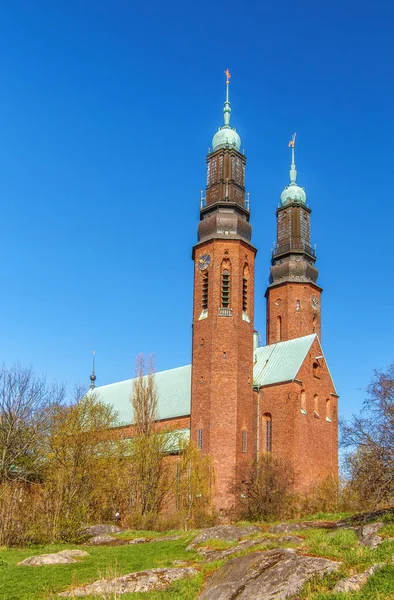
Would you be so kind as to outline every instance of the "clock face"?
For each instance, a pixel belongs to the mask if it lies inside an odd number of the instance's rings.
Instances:
[[[317,310],[319,306],[319,300],[316,296],[312,296],[311,300],[312,308],[315,310]]]
[[[202,254],[198,260],[198,266],[200,270],[206,270],[209,266],[211,262],[211,256],[208,254]]]

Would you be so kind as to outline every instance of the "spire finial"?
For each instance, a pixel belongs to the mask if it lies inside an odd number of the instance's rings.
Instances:
[[[291,184],[296,184],[296,180],[297,174],[295,163],[295,151],[296,133],[294,133],[288,145],[292,150],[292,159],[290,171],[290,178]]]
[[[231,111],[229,97],[229,87],[231,75],[229,69],[226,69],[224,73],[226,76],[226,99],[224,105],[224,125],[225,127],[229,127],[230,121],[230,117]]]
[[[90,382],[91,380],[90,388],[92,391],[95,387],[96,376],[95,373],[95,359],[96,351],[93,351],[92,356],[92,372],[90,376]]]

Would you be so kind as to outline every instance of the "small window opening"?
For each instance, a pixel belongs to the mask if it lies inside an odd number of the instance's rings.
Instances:
[[[222,271],[222,291],[221,298],[222,308],[226,308],[230,307],[230,272],[226,269]]]
[[[248,431],[244,430],[242,432],[242,452],[245,453],[247,452],[247,432]]]
[[[303,389],[301,392],[300,403],[301,401],[301,413],[303,414],[307,414],[306,405],[306,393]]]
[[[314,397],[314,417],[319,418],[319,398],[317,394],[315,394]]]
[[[207,310],[208,308],[208,289],[209,275],[208,271],[205,271],[203,275],[202,284],[202,310]]]
[[[263,417],[263,418],[265,422],[265,448],[266,452],[272,452],[272,418],[270,413],[266,413]]]
[[[296,303],[296,311],[300,311],[300,300],[297,300]]]
[[[314,362],[313,365],[313,376],[319,378],[319,371],[320,367],[318,363],[316,362]]]
[[[203,431],[202,429],[198,429],[197,444],[197,448],[200,450],[202,450],[203,440]]]
[[[326,420],[327,422],[331,422],[332,409],[331,405],[331,401],[330,399],[326,399]]]
[[[282,327],[281,316],[278,316],[277,319],[277,336],[276,334],[277,341],[281,341],[282,335]]]

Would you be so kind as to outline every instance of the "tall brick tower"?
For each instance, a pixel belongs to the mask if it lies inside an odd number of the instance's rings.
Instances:
[[[241,140],[235,129],[230,127],[230,109],[229,93],[230,73],[226,71],[226,99],[224,105],[224,124],[213,137],[212,148],[207,157],[207,175],[206,198],[201,201],[197,244],[193,247],[194,282],[191,427],[191,438],[201,451],[212,455],[215,469],[215,506],[220,511],[229,511],[234,503],[234,484],[240,476],[243,467],[253,456],[253,356],[254,288],[254,261],[256,250],[251,244],[251,232],[249,203],[245,198],[245,157],[241,151]]]
[[[290,183],[281,194],[281,203],[277,210],[277,241],[273,251],[270,272],[270,284],[266,292],[267,306],[267,345],[315,333],[321,336],[320,299],[322,290],[317,284],[318,271],[315,266],[316,252],[311,246],[310,235],[310,218],[311,210],[306,203],[306,194],[304,189],[298,186],[296,182],[297,174],[295,163],[295,145],[296,133],[289,144],[292,154],[292,160],[290,172]]]

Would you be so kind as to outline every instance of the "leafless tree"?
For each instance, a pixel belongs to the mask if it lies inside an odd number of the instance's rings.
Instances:
[[[52,408],[62,404],[65,394],[64,387],[56,384],[48,385],[45,377],[37,377],[31,368],[24,368],[17,364],[9,368],[3,364],[0,368],[0,482],[12,481],[34,481],[38,476],[43,457],[45,435],[51,420]]]
[[[373,379],[367,389],[368,396],[365,400],[360,415],[356,415],[348,422],[341,422],[341,445],[347,451],[346,458],[346,466],[351,486],[357,493],[361,505],[368,507],[377,505],[392,504],[394,500],[394,363],[385,371],[375,371]]]

